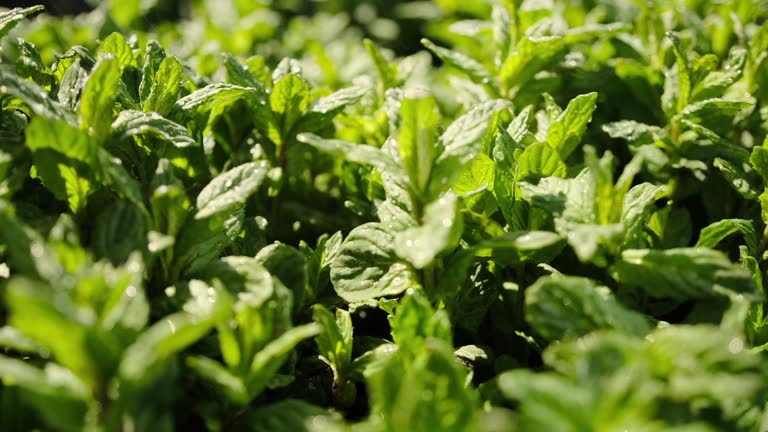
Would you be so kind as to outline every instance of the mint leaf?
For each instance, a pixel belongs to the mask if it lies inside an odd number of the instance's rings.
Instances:
[[[607,287],[599,286],[589,279],[571,277],[561,278],[547,276],[540,279],[526,290],[526,318],[533,328],[546,339],[555,340],[579,337],[598,329],[618,329],[632,335],[643,336],[652,329],[646,317],[624,306],[618,302]]]
[[[155,135],[169,142],[175,146],[181,148],[194,145],[195,141],[189,136],[185,128],[167,119],[156,113],[145,113],[140,111],[126,110],[121,112],[112,124],[112,132],[113,136],[119,139],[123,139],[138,135],[147,134]]]
[[[702,247],[698,248],[680,248],[665,250],[627,250],[622,253],[621,260],[611,268],[612,276],[619,282],[642,290],[652,296],[665,298],[682,299],[692,298],[696,299],[709,298],[726,294],[726,290],[746,294],[754,293],[755,288],[750,275],[745,270],[729,261],[725,255],[720,252]]]
[[[196,201],[197,212],[194,218],[203,219],[221,213],[230,213],[244,206],[248,197],[256,191],[265,179],[267,173],[266,164],[253,162],[241,165],[214,178],[199,194]]]
[[[80,102],[79,117],[80,127],[92,136],[102,140],[107,136],[114,117],[113,107],[117,98],[118,84],[121,74],[120,63],[114,56],[108,55],[101,58],[94,67],[87,79]]]
[[[449,193],[426,206],[421,225],[396,233],[394,241],[394,249],[398,256],[409,262],[417,269],[421,269],[432,263],[436,256],[442,252],[449,250],[457,245],[463,228],[462,218],[459,212],[459,202],[456,195]]]
[[[337,294],[348,302],[362,301],[385,296],[396,295],[417,284],[416,276],[413,270],[398,258],[393,248],[394,235],[386,230],[380,223],[368,223],[359,226],[352,230],[342,244],[338,254],[332,263],[330,276]]]
[[[27,17],[44,9],[44,6],[31,6],[33,7],[21,8],[14,8],[6,12],[0,13],[0,39],[6,36],[10,31]]]
[[[405,172],[409,177],[411,186],[418,197],[425,193],[429,184],[432,174],[432,167],[438,152],[436,144],[438,115],[434,101],[431,97],[428,96],[416,99],[405,99],[401,101],[400,115],[401,123],[397,139],[399,154]]]
[[[565,110],[556,117],[550,124],[547,137],[547,141],[554,149],[558,151],[561,159],[565,160],[578,146],[589,122],[596,107],[597,93],[588,93],[590,94],[581,95],[571,100]]]

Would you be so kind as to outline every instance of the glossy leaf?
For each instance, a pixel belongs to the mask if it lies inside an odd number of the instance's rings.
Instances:
[[[198,219],[204,219],[220,213],[231,212],[243,207],[248,197],[256,191],[265,179],[267,173],[266,164],[253,162],[241,165],[214,178],[199,194],[196,201],[197,212],[194,217]]]
[[[541,278],[526,290],[526,319],[535,330],[548,340],[556,340],[579,337],[597,329],[617,329],[633,335],[642,336],[651,331],[651,326],[647,318],[619,303],[607,287],[599,286],[589,279],[572,277],[560,278],[548,276]]]
[[[409,265],[402,262],[393,249],[394,234],[388,232],[380,223],[368,223],[353,229],[342,244],[338,255],[331,264],[331,279],[338,295],[348,302],[363,301],[379,297],[396,295],[417,284],[415,272]]]
[[[699,299],[713,297],[724,294],[724,290],[747,294],[754,293],[755,287],[749,274],[742,268],[730,262],[726,256],[720,252],[704,248],[680,248],[665,250],[627,250],[622,253],[622,259],[612,267],[612,276],[621,283],[637,288],[655,297],[682,299],[692,298]]]

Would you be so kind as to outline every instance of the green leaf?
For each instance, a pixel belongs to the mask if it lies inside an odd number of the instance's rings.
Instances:
[[[87,79],[80,102],[79,115],[80,129],[87,131],[89,135],[101,140],[107,137],[114,117],[113,108],[117,98],[118,86],[121,76],[120,65],[115,57],[111,55],[100,57]]]
[[[491,18],[493,26],[492,28],[494,41],[497,54],[494,60],[497,67],[501,65],[505,59],[509,56],[509,52],[512,44],[512,36],[511,32],[512,20],[509,12],[506,8],[499,4],[492,5],[492,13]]]
[[[114,267],[110,264],[103,261],[96,263],[92,268],[94,279],[98,282],[90,287],[86,281],[86,289],[97,289],[103,297],[103,303],[99,312],[99,327],[105,331],[114,332],[115,337],[124,343],[131,341],[139,332],[145,328],[149,319],[150,306],[142,286],[143,282],[142,278],[144,267],[140,252],[130,254],[120,267]]]
[[[411,186],[417,197],[421,198],[426,191],[430,181],[433,165],[438,152],[436,143],[437,137],[438,115],[437,109],[434,99],[428,95],[424,97],[402,100],[400,111],[401,123],[397,138],[399,154],[404,171],[409,177]]]
[[[303,303],[307,287],[308,277],[306,269],[306,260],[303,254],[295,248],[281,243],[275,243],[265,247],[259,251],[255,258],[257,262],[261,263],[269,272],[283,283],[293,294],[295,307],[298,311],[304,307]]]
[[[191,356],[186,358],[186,362],[192,371],[212,384],[233,402],[243,405],[249,403],[248,395],[243,380],[231,372],[219,363],[207,357],[201,356]]]
[[[702,79],[697,82],[692,89],[690,101],[709,99],[713,97],[722,97],[729,87],[730,87],[743,76],[745,64],[747,60],[747,50],[742,48],[735,48],[730,51],[729,57],[724,63],[722,70],[710,72]]]
[[[385,430],[436,430],[456,432],[474,429],[477,401],[475,394],[465,387],[465,374],[456,363],[450,349],[442,344],[426,344],[423,355],[419,356],[404,372],[398,362],[390,360],[386,369],[370,379],[371,395],[375,406],[382,406],[381,415],[387,425]]]
[[[44,9],[45,8],[41,5],[24,8],[14,8],[6,12],[0,14],[0,39],[4,38],[12,29],[27,17]]]
[[[671,298],[680,300],[703,299],[719,296],[729,291],[746,294],[755,293],[755,287],[751,277],[746,270],[730,262],[724,254],[719,251],[699,247],[695,248],[680,248],[664,250],[627,250],[622,253],[621,260],[611,267],[611,274],[618,282],[641,290],[654,297]]]
[[[744,170],[738,168],[726,160],[721,158],[715,158],[713,162],[714,166],[719,169],[725,179],[733,189],[743,197],[749,200],[753,200],[757,198],[760,193],[752,187]]]
[[[173,110],[168,117],[173,119],[197,112],[208,112],[214,110],[220,110],[238,101],[246,101],[251,107],[262,106],[262,110],[269,111],[266,105],[266,95],[262,89],[243,87],[225,83],[214,83],[197,90],[186,96],[175,101]],[[258,109],[256,112],[261,113]],[[155,107],[155,111],[159,110]]]
[[[39,84],[49,87],[53,82],[53,77],[49,68],[44,64],[40,53],[34,44],[19,38],[18,43],[21,53],[17,61],[17,66],[16,70],[19,75],[30,79]]]
[[[508,103],[500,100],[494,100],[479,104],[454,121],[439,138],[438,146],[441,150],[434,163],[429,186],[429,196],[435,198],[452,186],[462,173],[464,167],[475,158],[483,147],[483,142],[489,132],[495,134],[492,123],[493,116],[509,107]]]
[[[394,250],[396,254],[413,265],[416,269],[422,269],[434,261],[438,254],[456,247],[463,230],[463,221],[459,212],[459,199],[452,192],[425,206],[424,215],[420,225],[397,233],[394,240]]]
[[[459,195],[464,195],[465,200],[467,200],[467,207],[471,207],[470,203],[472,199],[470,196],[480,191],[493,187],[495,168],[493,160],[484,153],[480,153],[463,171],[461,175],[453,186],[453,192]],[[482,197],[481,194],[478,198]]]
[[[331,264],[331,279],[338,295],[348,302],[355,302],[368,300],[380,297],[397,295],[417,284],[417,278],[414,270],[400,260],[393,249],[394,235],[387,231],[380,223],[366,223],[353,229],[342,244],[338,255]]]
[[[64,183],[64,188],[69,206],[73,213],[77,214],[86,207],[87,199],[92,191],[92,184],[88,179],[79,175],[76,169],[70,166],[62,164],[57,164],[59,173]]]
[[[400,166],[396,163],[392,157],[377,147],[361,144],[356,144],[341,140],[333,139],[325,139],[310,133],[302,133],[297,136],[297,141],[308,144],[332,156],[352,162],[362,164],[375,166],[384,172],[397,172],[401,171]]]
[[[234,427],[238,430],[249,432],[343,432],[347,430],[340,415],[334,412],[312,405],[300,400],[287,399],[276,403],[262,406],[247,411],[237,419]]]
[[[89,165],[95,162],[98,149],[98,143],[86,133],[62,121],[49,119],[42,117],[35,117],[30,123],[26,130],[26,137],[27,145],[34,153],[44,149],[52,149],[71,159],[82,162]]]
[[[212,266],[207,268],[208,277],[220,279],[225,285],[230,293],[238,293],[240,302],[250,308],[262,308],[269,300],[280,297],[279,293],[288,294],[288,289],[275,277],[255,257],[227,256],[220,259],[221,267]]]
[[[6,388],[20,387],[29,393],[32,397],[24,398],[26,402],[33,406],[50,427],[65,431],[71,431],[82,430],[84,426],[84,418],[88,408],[87,404],[91,401],[91,395],[87,386],[69,371],[53,363],[48,363],[43,370],[34,367],[25,361],[0,355],[0,380]]]
[[[391,320],[392,333],[393,341],[399,346],[399,352],[417,356],[424,351],[427,340],[437,340],[450,345],[453,339],[450,322],[445,310],[435,312],[423,292],[413,291],[404,296],[397,308],[394,316]]]
[[[24,143],[24,135],[28,122],[25,116],[19,112],[11,112],[6,110],[4,111],[0,111],[0,140],[7,143],[20,144]]]
[[[267,176],[267,166],[265,161],[243,164],[219,175],[212,180],[199,194],[196,201],[197,212],[194,219],[204,219],[220,213],[231,213],[244,207],[246,201],[260,186]]]
[[[156,136],[165,140],[177,147],[181,148],[195,145],[195,141],[191,138],[184,127],[167,119],[156,113],[136,111],[137,110],[122,110],[111,126],[113,138],[121,139],[125,139],[133,136],[146,134]]]
[[[99,50],[99,56],[107,54],[113,55],[117,61],[121,71],[130,66],[137,67],[138,64],[132,50],[125,37],[120,33],[114,32],[105,38]]]
[[[761,177],[763,180],[764,184],[768,184],[768,149],[764,146],[755,146],[752,150],[749,160],[750,164]]]
[[[298,76],[293,74],[288,74],[276,82],[269,96],[270,106],[274,114],[272,121],[269,128],[269,138],[279,146],[285,144],[286,139],[293,139],[289,135],[295,126],[309,106],[310,101],[309,86],[305,81]]]
[[[523,183],[519,184],[524,199],[534,206],[558,216],[565,221],[575,223],[593,223],[597,221],[597,216],[595,206],[595,182],[593,174],[589,169],[585,169],[573,179],[562,179],[555,177],[542,178],[537,185]]]
[[[289,75],[294,75],[299,78],[302,78],[302,67],[301,62],[293,58],[285,57],[277,64],[274,69],[272,75],[272,82],[276,83],[284,78]]]
[[[76,320],[75,305],[66,297],[58,296],[58,300],[55,304],[56,292],[49,286],[42,282],[16,277],[8,283],[5,299],[11,313],[9,323],[23,334],[48,349],[58,362],[69,369],[90,386],[94,386],[98,382],[99,374],[104,371],[94,354],[101,347],[90,342],[92,336],[85,324]]]
[[[336,380],[346,380],[351,372],[353,340],[353,328],[350,313],[342,309],[337,309],[335,315],[319,303],[312,307],[313,315],[313,320],[322,326],[322,331],[316,338],[316,342],[321,359],[332,368]]]
[[[31,111],[39,116],[46,117],[52,119],[65,121],[70,124],[74,124],[74,117],[64,106],[52,99],[44,89],[31,81],[22,78],[16,74],[14,70],[0,64],[0,95],[9,95],[17,98],[23,102]]]
[[[139,87],[139,100],[143,102],[147,99],[153,86],[155,86],[156,75],[161,63],[166,57],[166,53],[163,47],[155,40],[149,40],[146,45],[143,60],[141,72],[142,78]]]
[[[57,95],[59,103],[68,109],[68,116],[76,110],[83,89],[85,85],[88,72],[82,65],[85,60],[78,58],[74,58],[74,53],[72,58],[64,58],[56,65],[60,67],[64,60],[71,60],[73,63],[66,68],[60,80]],[[54,72],[54,76],[62,70],[57,67]],[[73,119],[70,123],[74,123]]]
[[[299,247],[305,256],[307,262],[306,269],[308,277],[308,286],[307,297],[305,300],[307,304],[313,303],[316,298],[321,295],[330,282],[330,263],[335,259],[343,239],[341,231],[338,231],[331,236],[326,234],[322,235],[318,238],[316,247],[312,249],[306,243],[302,241]]]
[[[108,258],[114,264],[119,264],[125,262],[133,251],[143,252],[147,247],[147,231],[143,212],[135,206],[125,201],[117,200],[107,207],[103,208],[93,223],[92,240],[92,248],[95,256]]]
[[[688,105],[692,86],[690,67],[688,63],[688,59],[682,48],[679,37],[675,34],[671,32],[666,33],[667,38],[671,40],[674,54],[676,59],[677,71],[677,79],[678,85],[676,101],[676,112],[680,112]]]
[[[593,398],[590,389],[580,383],[575,383],[570,380],[551,373],[535,373],[529,370],[517,370],[501,374],[497,379],[500,390],[505,396],[522,402],[521,412],[522,416],[521,423],[527,428],[543,430],[578,431],[592,430],[593,426],[591,419]]]
[[[570,155],[579,145],[586,130],[587,124],[591,121],[592,115],[596,107],[597,96],[597,92],[590,93],[578,96],[569,102],[567,108],[554,119],[550,124],[547,137],[547,141],[551,147],[558,151],[561,160],[566,160]]]
[[[8,326],[0,327],[0,347],[22,353],[32,353],[45,355],[47,352],[45,348],[33,340],[25,336],[15,328]]]
[[[318,335],[321,331],[321,327],[313,323],[292,328],[288,330],[269,343],[255,355],[250,365],[249,374],[246,380],[246,388],[251,399],[260,393],[266,386],[269,378],[273,376],[283,364],[288,355],[294,348],[298,344],[304,340]]]
[[[398,71],[396,67],[388,62],[374,42],[369,39],[364,39],[363,42],[365,48],[374,65],[385,90],[390,88],[397,87],[402,83],[398,75]]]
[[[230,214],[224,213],[219,213],[203,219],[194,218],[190,220],[182,227],[175,241],[173,255],[174,260],[172,274],[175,278],[182,274],[194,274],[201,269],[206,267],[210,262],[219,257],[223,250],[233,242],[241,232],[243,221],[243,213],[239,211]]]
[[[666,195],[668,190],[665,186],[657,186],[650,183],[642,183],[631,188],[624,197],[622,208],[621,222],[624,228],[624,235],[623,248],[641,248],[646,246],[644,236],[649,214],[655,209],[653,205],[656,201]]]
[[[483,241],[473,247],[479,255],[486,250],[492,251],[495,258],[504,262],[510,262],[516,264],[522,263],[527,261],[540,262],[546,262],[553,258],[561,251],[563,244],[563,238],[559,235],[555,233],[546,231],[515,231]]]
[[[662,133],[663,129],[657,126],[650,125],[630,120],[623,120],[615,122],[609,123],[602,126],[602,130],[613,138],[621,138],[626,140],[631,143],[638,141],[642,138],[658,136]]]
[[[348,106],[353,104],[360,100],[367,91],[366,87],[348,87],[316,100],[311,103],[296,127],[296,129],[305,132],[316,132],[328,126],[334,118]]]
[[[233,55],[225,52],[223,55],[225,69],[227,73],[228,81],[236,85],[246,87],[261,88],[263,87],[261,83],[248,68],[248,66],[242,63]]]
[[[522,230],[528,228],[527,217],[522,214],[525,209],[521,200],[518,184],[518,167],[516,160],[522,151],[516,141],[505,131],[501,131],[496,140],[492,151],[495,169],[493,193],[498,203],[505,220],[512,230]]]
[[[555,62],[565,50],[566,44],[563,38],[558,36],[550,36],[534,37],[524,36],[517,45],[516,50],[504,62],[499,72],[499,79],[503,88],[508,91],[521,89],[534,75]]]
[[[739,112],[754,105],[752,102],[742,100],[719,98],[714,98],[693,103],[687,106],[672,119],[672,121],[683,120],[688,120],[695,124],[699,124],[713,131],[724,135],[729,130],[734,118]]]
[[[16,274],[32,278],[37,278],[41,276],[38,266],[41,257],[32,254],[31,246],[33,242],[40,241],[40,236],[34,231],[26,227],[17,219],[14,208],[4,200],[0,200],[0,240],[7,245],[14,245],[14,247],[9,248],[6,253],[8,262],[12,270]]]
[[[161,319],[138,337],[135,342],[126,348],[118,369],[119,376],[122,382],[136,389],[144,387],[158,376],[169,359],[195,342],[206,334],[220,322],[228,318],[231,313],[231,300],[224,289],[212,287],[200,281],[194,280],[190,282],[191,299],[182,311]]]
[[[474,82],[478,84],[483,84],[490,85],[492,79],[488,70],[481,64],[470,57],[456,51],[440,47],[436,45],[428,39],[424,38],[420,41],[425,47],[431,51],[446,64],[458,70],[464,74]]]
[[[539,279],[525,291],[526,319],[533,329],[546,339],[551,341],[569,338],[577,338],[597,329],[616,329],[641,337],[651,331],[651,325],[645,316],[626,307],[619,303],[607,287],[597,286],[595,282],[586,278],[545,276]]]
[[[536,182],[543,177],[565,177],[567,174],[567,167],[560,157],[557,151],[552,148],[548,143],[543,142],[539,142],[526,147],[517,159],[517,175],[518,181],[525,181]]]
[[[151,185],[151,192],[149,195],[154,223],[154,229],[162,233],[175,237],[178,232],[184,223],[190,204],[189,198],[187,196],[181,181],[174,176],[170,163],[167,159],[161,159],[158,163],[154,178]]]
[[[176,58],[172,57],[164,57],[157,66],[157,73],[151,81],[151,86],[148,86],[149,92],[143,100],[142,107],[144,111],[151,111],[159,113],[161,115],[168,115],[172,111],[183,86],[182,66]],[[154,70],[149,70],[145,73],[150,73]]]
[[[144,198],[138,181],[127,172],[120,159],[113,157],[110,153],[103,149],[97,151],[98,166],[101,172],[103,182],[110,187],[120,196],[126,199],[135,205],[139,209],[145,210]]]
[[[713,249],[727,237],[735,233],[741,233],[750,253],[755,254],[757,251],[758,242],[757,235],[752,221],[741,219],[724,219],[713,223],[702,229],[700,233],[699,238],[695,245],[697,247],[703,247]]]

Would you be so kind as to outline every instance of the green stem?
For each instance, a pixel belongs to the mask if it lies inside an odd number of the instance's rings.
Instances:
[[[284,137],[282,140],[283,144],[276,147],[276,157],[277,163],[281,170],[280,179],[280,183],[278,193],[272,200],[271,216],[270,223],[274,224],[279,219],[281,204],[280,195],[285,184],[286,177],[287,157],[287,150],[288,142]]]
[[[516,264],[514,270],[516,282],[518,285],[516,304],[516,316],[515,320],[517,328],[521,331],[525,325],[525,285],[523,279],[524,266],[521,264]]]
[[[768,226],[766,226],[763,232],[763,234],[757,249],[755,258],[759,260],[761,256],[768,246]]]
[[[423,276],[424,288],[430,297],[436,295],[436,274],[434,261],[426,266],[423,270]]]

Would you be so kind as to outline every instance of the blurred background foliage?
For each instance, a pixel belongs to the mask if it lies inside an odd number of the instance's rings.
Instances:
[[[49,36],[63,43],[76,35],[75,42],[86,42],[86,36],[96,39],[107,35],[118,27],[122,30],[156,31],[171,38],[173,34],[170,23],[195,23],[194,27],[180,31],[186,36],[198,29],[201,22],[207,23],[207,32],[198,33],[201,37],[186,41],[189,47],[203,38],[221,41],[222,47],[240,54],[245,54],[257,45],[278,39],[296,31],[300,24],[306,24],[306,17],[337,15],[336,26],[327,27],[315,34],[318,39],[335,35],[334,30],[345,28],[349,23],[365,36],[376,40],[400,54],[411,54],[421,48],[419,41],[426,23],[448,12],[463,11],[469,16],[489,10],[489,6],[483,2],[468,2],[463,6],[452,0],[443,0],[435,2],[417,2],[378,0],[359,1],[353,0],[332,0],[328,1],[308,0],[260,0],[254,1],[234,0],[122,0],[114,2],[97,0],[84,0],[20,1],[0,1],[2,7],[30,6],[34,4],[44,4],[48,15],[65,16],[89,12],[92,18],[90,31],[71,34],[71,27],[58,29],[59,34]],[[294,34],[289,40],[298,39]],[[57,29],[45,29],[53,33]]]

